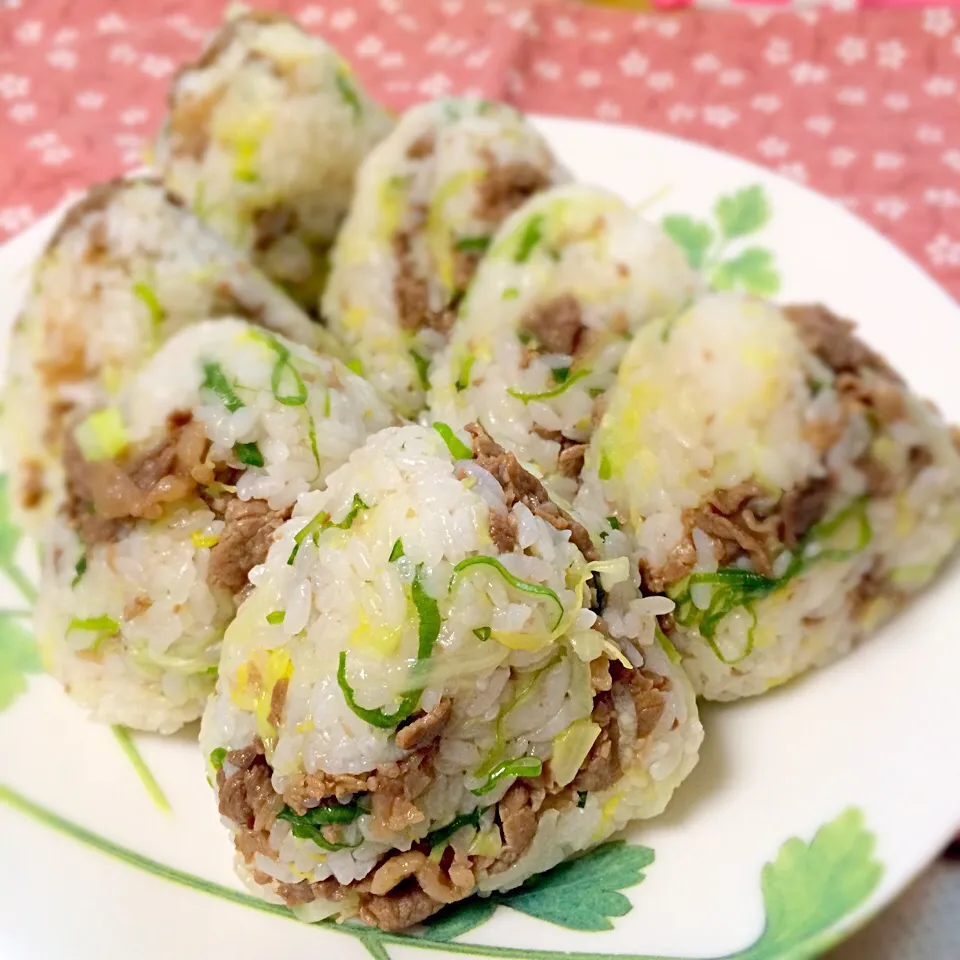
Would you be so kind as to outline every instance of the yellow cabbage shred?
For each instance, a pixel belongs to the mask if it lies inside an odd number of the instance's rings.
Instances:
[[[557,785],[561,787],[565,786],[573,781],[601,731],[601,727],[592,721],[584,719],[574,722],[554,738],[550,769]]]
[[[113,459],[127,447],[129,440],[120,410],[114,407],[108,407],[90,414],[76,428],[74,436],[84,458],[89,462],[94,462]]]

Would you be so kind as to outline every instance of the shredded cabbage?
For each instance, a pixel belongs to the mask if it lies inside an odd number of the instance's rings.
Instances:
[[[601,727],[592,721],[584,719],[573,723],[554,738],[550,767],[552,775],[558,786],[565,786],[573,781],[601,731]]]
[[[89,462],[94,462],[113,459],[129,445],[129,438],[120,411],[114,407],[108,407],[88,415],[77,427],[74,434],[75,439],[85,460]]]

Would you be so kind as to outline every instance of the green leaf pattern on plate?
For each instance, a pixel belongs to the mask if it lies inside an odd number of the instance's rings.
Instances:
[[[33,634],[23,625],[23,620],[30,618],[36,597],[36,589],[19,565],[17,555],[22,537],[19,527],[12,521],[9,500],[9,485],[6,475],[0,475],[0,576],[4,576],[20,594],[25,604],[25,609],[0,609],[0,710],[7,709],[27,688],[27,675],[40,672],[43,667]]]
[[[866,828],[861,811],[851,808],[820,829],[810,843],[794,837],[783,844],[775,860],[766,864],[760,877],[766,920],[763,932],[752,945],[722,960],[808,960],[836,941],[835,924],[862,907],[877,888],[883,867],[875,857],[875,836]],[[618,842],[603,845],[591,853],[562,865],[497,900],[539,918],[581,930],[609,929],[609,917],[625,914],[632,905],[618,890],[642,880],[644,868],[654,861],[652,851]],[[660,956],[598,952],[561,952],[455,941],[493,916],[497,905],[492,900],[472,899],[438,917],[424,935],[388,933],[354,923],[321,923],[324,930],[355,937],[376,960],[389,960],[388,945],[454,955],[527,960],[675,960]],[[175,884],[280,917],[293,918],[292,911],[169,866],[108,840],[42,807],[16,791],[0,783],[0,801],[36,821],[98,851]]]
[[[762,188],[757,184],[718,198],[712,210],[716,226],[685,214],[671,214],[662,219],[662,228],[684,252],[691,267],[704,273],[712,287],[718,290],[741,290],[763,296],[774,296],[780,290],[780,278],[773,252],[767,247],[753,245],[732,253],[729,249],[731,243],[757,233],[766,225],[770,217],[770,205]]]

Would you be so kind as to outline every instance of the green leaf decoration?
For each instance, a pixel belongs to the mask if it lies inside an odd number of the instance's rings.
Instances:
[[[434,919],[430,920],[423,938],[431,941],[446,942],[454,939],[470,931],[488,921],[497,910],[497,901],[491,898],[486,899],[474,898],[443,911]]]
[[[17,619],[17,613],[4,611],[0,613],[0,712],[10,706],[18,696],[27,690],[27,674],[40,672],[42,668],[41,659],[33,636]]]
[[[650,848],[629,845],[620,841],[606,844],[579,858],[560,865],[542,876],[534,878],[514,893],[501,897],[501,902],[515,910],[566,928],[584,931],[599,931],[612,929],[611,917],[622,917],[632,909],[629,899],[618,891],[639,884],[644,878],[643,870],[654,862],[654,853]]]
[[[662,222],[662,228],[683,251],[691,268],[697,271],[703,267],[707,252],[714,240],[714,232],[708,223],[694,219],[685,215],[674,214],[666,216]]]
[[[5,568],[12,563],[21,539],[21,530],[12,522],[9,499],[9,483],[7,475],[0,475],[0,567]]]
[[[863,904],[876,888],[883,873],[882,864],[874,857],[876,838],[865,826],[862,813],[856,809],[849,809],[820,829],[809,844],[794,837],[782,845],[776,860],[765,865],[760,879],[766,917],[766,926],[759,940],[742,955],[742,960],[793,956],[796,949],[805,946]]]
[[[759,247],[749,247],[734,257],[717,264],[711,275],[710,280],[713,287],[718,290],[739,289],[762,296],[773,296],[780,290],[780,276],[774,264],[772,252],[767,249]]]
[[[766,224],[769,218],[769,207],[763,189],[758,185],[753,185],[730,195],[720,196],[714,207],[714,213],[724,239],[732,239],[756,232]]]
[[[440,954],[492,958],[496,960],[679,960],[675,958],[634,953],[566,952],[494,944],[451,941],[488,920],[496,909],[496,900],[535,917],[573,929],[591,931],[611,929],[610,917],[625,915],[631,902],[618,891],[643,880],[643,870],[655,859],[651,850],[618,842],[606,844],[579,859],[560,866],[515,892],[486,900],[476,898],[444,912],[428,925],[426,934],[389,933],[353,923],[318,923],[325,931],[355,938],[375,960],[390,960],[389,946]],[[811,960],[840,939],[834,926],[864,905],[879,885],[883,866],[874,858],[875,836],[866,828],[861,811],[851,808],[819,830],[810,844],[794,837],[783,844],[775,860],[765,865],[760,880],[766,916],[765,928],[757,941],[743,951],[727,955],[723,960]],[[0,783],[0,802],[63,835],[137,869],[180,886],[279,917],[294,919],[291,910],[158,862],[75,824]],[[627,945],[620,939],[609,946]]]

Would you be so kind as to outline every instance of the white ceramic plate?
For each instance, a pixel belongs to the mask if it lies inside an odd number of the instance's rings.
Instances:
[[[388,935],[358,927],[306,926],[242,893],[231,869],[232,845],[219,821],[195,743],[196,727],[170,739],[140,735],[134,741],[171,809],[158,808],[111,730],[91,723],[39,669],[26,618],[15,613],[29,604],[15,586],[21,569],[32,577],[34,546],[16,539],[0,505],[0,633],[0,954],[5,958],[162,958],[319,956],[400,960],[448,956],[583,960],[735,957],[739,960],[813,956],[886,903],[935,855],[960,822],[960,765],[955,754],[960,725],[960,651],[955,632],[960,576],[950,573],[891,626],[839,664],[762,698],[702,712],[707,734],[700,764],[662,817],[632,829],[624,840],[549,876],[544,883],[504,902],[474,901],[431,929],[431,939]],[[652,218],[678,213],[672,232],[720,283],[736,283],[789,300],[819,300],[861,322],[862,333],[953,420],[960,420],[960,315],[947,295],[891,245],[845,211],[809,191],[738,160],[656,134],[579,122],[543,119],[540,126],[574,173],[646,205]],[[55,225],[50,218],[0,251],[0,329],[7,330],[28,281],[29,266]],[[706,223],[716,240],[705,253],[696,246],[708,236]],[[713,255],[726,226],[722,258]]]

